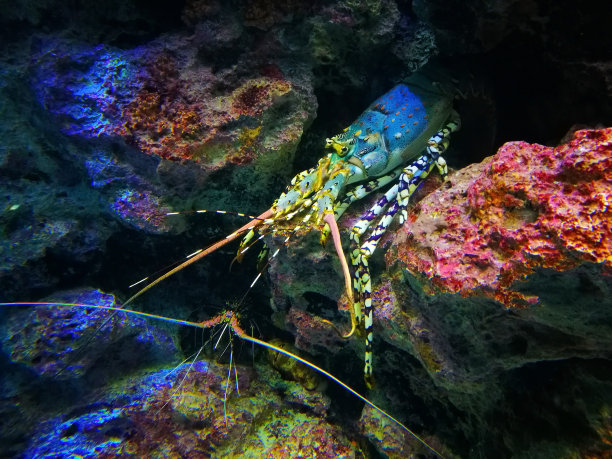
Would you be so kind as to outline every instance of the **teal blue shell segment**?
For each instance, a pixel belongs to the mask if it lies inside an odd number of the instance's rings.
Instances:
[[[359,118],[342,133],[332,138],[327,144],[336,150],[337,155],[345,160],[354,158],[359,160],[368,177],[374,177],[388,172],[389,162],[396,163],[400,155],[422,134],[428,129],[429,117],[424,104],[420,97],[413,93],[406,85],[400,84],[373,102]]]
[[[360,137],[364,137],[368,134],[381,133],[389,150],[403,149],[415,140],[427,128],[426,110],[420,98],[409,90],[407,86],[400,84],[387,93],[376,100],[370,106],[348,129],[355,131],[362,130]]]

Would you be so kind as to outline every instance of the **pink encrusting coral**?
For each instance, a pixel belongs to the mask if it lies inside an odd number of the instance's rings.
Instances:
[[[407,224],[397,234],[393,242],[394,248],[387,253],[388,264],[398,260],[412,273],[426,275],[434,286],[444,292],[460,293],[465,296],[482,295],[494,298],[509,307],[521,307],[538,302],[538,297],[525,295],[514,289],[514,283],[524,279],[539,268],[551,268],[558,271],[567,270],[586,262],[602,263],[606,273],[612,272],[612,220],[608,209],[612,201],[612,128],[576,131],[569,142],[554,148],[523,142],[511,142],[503,145],[495,155],[451,175],[450,184],[427,196],[412,211]]]

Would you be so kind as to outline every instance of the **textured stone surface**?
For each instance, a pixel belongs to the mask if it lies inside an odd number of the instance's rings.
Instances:
[[[175,360],[177,350],[170,336],[160,330],[148,327],[143,319],[123,313],[115,313],[102,309],[71,308],[60,306],[49,306],[20,311],[11,316],[2,328],[2,349],[13,362],[26,366],[40,376],[62,380],[81,380],[84,385],[103,384],[108,376],[113,374],[126,365],[132,368],[157,362]],[[114,297],[92,289],[82,289],[77,291],[62,292],[42,300],[47,302],[75,303],[114,307],[118,306]],[[88,347],[88,340],[95,340],[95,346]],[[86,352],[81,351],[80,347],[86,347]]]
[[[71,413],[51,418],[39,425],[33,439],[24,453],[24,457],[39,457],[43,455],[95,455],[99,457],[131,456],[138,457],[164,457],[178,455],[193,457],[262,457],[354,457],[358,450],[338,427],[326,419],[325,401],[298,385],[280,380],[277,373],[264,367],[259,370],[242,366],[232,369],[229,380],[226,366],[199,361],[127,379],[109,386],[87,404],[79,405]],[[275,391],[286,391],[294,396],[281,396]]]
[[[547,268],[562,272],[589,262],[601,264],[603,271],[609,271],[612,266],[612,224],[608,214],[611,203],[610,188],[612,181],[612,129],[596,131],[578,131],[568,143],[555,148],[516,142],[503,145],[496,155],[480,164],[467,168],[451,178],[450,183],[428,196],[413,212],[408,224],[394,237],[394,248],[387,253],[387,262],[400,261],[412,274],[425,276],[442,292],[489,296],[508,306],[519,307],[538,302],[538,297],[520,294],[513,285],[526,278],[536,270]]]
[[[338,133],[374,99],[438,55],[446,74],[458,78],[464,99],[455,102],[464,124],[453,140],[448,162],[458,169],[489,156],[505,141],[525,140],[506,147],[504,160],[460,170],[437,196],[414,210],[415,235],[422,229],[421,248],[386,267],[382,249],[373,258],[377,390],[368,394],[448,456],[603,456],[610,453],[610,271],[590,230],[609,230],[606,211],[584,205],[602,205],[605,194],[593,189],[608,177],[592,178],[596,165],[582,164],[564,148],[532,147],[533,142],[552,145],[573,125],[611,125],[610,31],[605,0],[590,0],[578,8],[569,1],[402,2],[369,0],[320,2],[257,0],[235,3],[194,0],[183,2],[79,2],[79,7],[55,0],[5,3],[0,23],[0,191],[6,203],[0,209],[0,299],[23,300],[44,297],[53,291],[92,285],[126,298],[127,286],[231,232],[238,224],[229,217],[166,217],[168,210],[225,209],[257,214],[270,206],[292,175],[317,163],[326,138]],[[17,324],[7,309],[0,322],[13,326],[17,351],[0,353],[1,455],[20,456],[43,418],[52,421],[35,441],[45,452],[64,446],[100,445],[115,453],[118,445],[159,434],[165,451],[187,455],[185,443],[171,445],[174,432],[209,455],[212,441],[235,438],[210,428],[220,417],[201,419],[175,410],[169,420],[148,410],[142,424],[125,422],[126,395],[92,394],[82,401],[82,373],[64,373],[77,381],[48,377],[58,366],[49,350],[78,356],[66,339],[78,335],[76,328],[100,326],[101,315],[77,313],[79,326],[66,327],[67,311],[16,313],[23,323]],[[362,390],[363,336],[343,342],[324,319],[346,329],[348,320],[337,263],[330,247],[320,248],[316,234],[294,240],[270,268],[272,310],[266,283],[260,281],[240,306],[246,321],[256,321],[265,339],[289,331],[312,358]],[[405,435],[366,409],[354,436],[362,405],[332,385],[327,389],[332,401],[293,382],[262,390],[274,407],[299,406],[278,424],[279,438],[295,439],[304,432],[320,444],[302,442],[304,455],[342,453],[346,438],[364,440],[383,454],[402,457],[417,450]],[[233,250],[228,248],[180,274],[139,299],[136,307],[200,321],[242,296],[256,274],[251,260],[227,273]],[[456,251],[465,235],[436,229],[446,192],[482,223],[488,246]],[[543,161],[569,173],[553,177],[547,167],[528,169],[543,180],[533,190],[512,191],[523,182],[514,178],[515,156]],[[129,319],[104,329],[101,350],[142,335]],[[76,357],[85,376],[106,359],[101,351]],[[315,382],[295,368],[276,362],[286,376],[312,387]],[[121,377],[143,380],[121,364],[111,379],[125,390]],[[198,338],[182,330],[176,334],[187,356]],[[137,340],[116,357],[129,360],[146,345]],[[347,421],[342,434],[324,420],[326,412]],[[345,218],[345,229],[367,205],[356,203]],[[443,272],[435,274],[436,252],[448,254]],[[399,232],[397,243],[406,243],[405,231],[392,226],[389,236]],[[211,406],[218,406],[220,392],[215,385]],[[474,182],[470,199],[459,191]],[[322,434],[339,439],[333,445],[320,439]],[[439,183],[429,179],[423,191],[431,191]],[[598,142],[584,133],[579,143]],[[32,384],[25,396],[17,388]],[[568,216],[570,226],[557,224]]]

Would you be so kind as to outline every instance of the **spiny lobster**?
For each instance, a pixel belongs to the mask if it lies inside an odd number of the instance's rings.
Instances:
[[[268,210],[213,245],[196,253],[181,264],[149,284],[126,301],[126,305],[163,280],[244,234],[237,256],[238,260],[252,244],[265,235],[270,234],[283,236],[286,243],[293,235],[312,229],[320,230],[323,244],[331,233],[342,266],[347,297],[352,305],[350,331],[342,336],[348,338],[361,326],[365,335],[365,379],[368,387],[372,387],[372,287],[368,261],[393,218],[398,214],[402,224],[406,221],[408,200],[417,188],[435,167],[445,179],[447,172],[446,163],[442,155],[448,146],[450,134],[460,128],[460,118],[453,109],[451,92],[440,84],[427,81],[421,77],[414,77],[408,85],[400,84],[372,103],[357,120],[336,136],[326,139],[325,149],[330,152],[318,161],[317,166],[297,174],[287,188]],[[375,204],[353,226],[350,237],[354,247],[350,255],[355,274],[352,278],[342,249],[337,221],[350,204],[389,184],[396,181]],[[255,231],[262,236],[254,240]],[[278,248],[271,257],[278,254]]]

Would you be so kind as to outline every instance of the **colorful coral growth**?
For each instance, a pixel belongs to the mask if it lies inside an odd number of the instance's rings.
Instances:
[[[146,153],[155,154],[166,159],[177,159],[190,157],[189,146],[202,132],[204,128],[201,117],[199,113],[200,105],[190,100],[185,96],[186,85],[180,78],[176,62],[172,57],[166,54],[161,54],[151,59],[144,68],[141,77],[142,89],[136,93],[133,100],[126,106],[121,115],[122,123],[117,129],[117,134],[127,137],[136,145]]]
[[[140,47],[128,52],[105,46],[89,48],[57,40],[40,51],[32,84],[41,103],[60,118],[64,133],[89,137],[118,136],[145,153],[174,161],[197,160],[204,169],[219,169],[228,163],[241,164],[249,163],[267,153],[293,149],[314,112],[314,101],[304,99],[303,85],[298,88],[284,78],[281,69],[273,63],[260,64],[261,71],[252,76],[221,82],[209,66],[189,67],[180,52],[162,51],[154,45]]]
[[[104,45],[91,48],[81,45],[75,45],[63,40],[52,40],[43,47],[36,58],[35,72],[32,78],[32,85],[41,104],[60,118],[63,132],[69,134],[95,138],[102,135],[111,135],[115,132],[121,112],[132,98],[134,93],[140,89],[140,83],[137,76],[138,70],[137,61],[142,58],[142,50],[123,51]]]
[[[142,88],[122,112],[122,124],[115,132],[127,138],[145,153],[152,154],[171,160],[195,159],[204,165],[215,168],[223,164],[225,160],[238,164],[250,163],[267,149],[261,143],[266,139],[260,134],[265,121],[262,117],[277,103],[278,98],[290,92],[292,87],[289,82],[277,79],[257,78],[249,80],[226,96],[212,96],[206,85],[196,88],[182,77],[175,59],[166,54],[160,54],[145,67],[141,80]],[[199,93],[194,97],[195,89]]]
[[[605,269],[612,269],[612,223],[608,208],[612,200],[612,128],[600,130],[577,131],[569,142],[554,148],[522,142],[506,143],[494,156],[454,174],[451,178],[451,187],[431,194],[415,207],[406,225],[395,239],[396,250],[390,251],[386,258],[390,264],[397,257],[413,274],[424,273],[440,290],[468,295],[482,294],[496,299],[507,306],[523,306],[537,302],[537,297],[526,296],[514,289],[514,283],[525,278],[539,268],[551,268],[562,272],[586,262],[602,263]]]
[[[291,85],[286,81],[262,79],[250,80],[231,94],[230,98],[232,105],[232,111],[239,115],[254,116],[261,115],[263,111],[271,105],[276,98],[286,94],[291,90]]]
[[[55,417],[42,424],[37,435],[26,452],[25,457],[85,455],[93,453],[98,457],[241,457],[313,457],[330,458],[354,456],[354,448],[338,427],[308,410],[290,410],[291,406],[272,390],[269,383],[280,383],[271,372],[260,380],[253,369],[237,366],[235,375],[228,379],[227,367],[201,361],[159,371],[143,377],[135,377],[113,387],[100,402],[81,407],[72,414]],[[236,382],[240,391],[239,395],[235,392]]]

